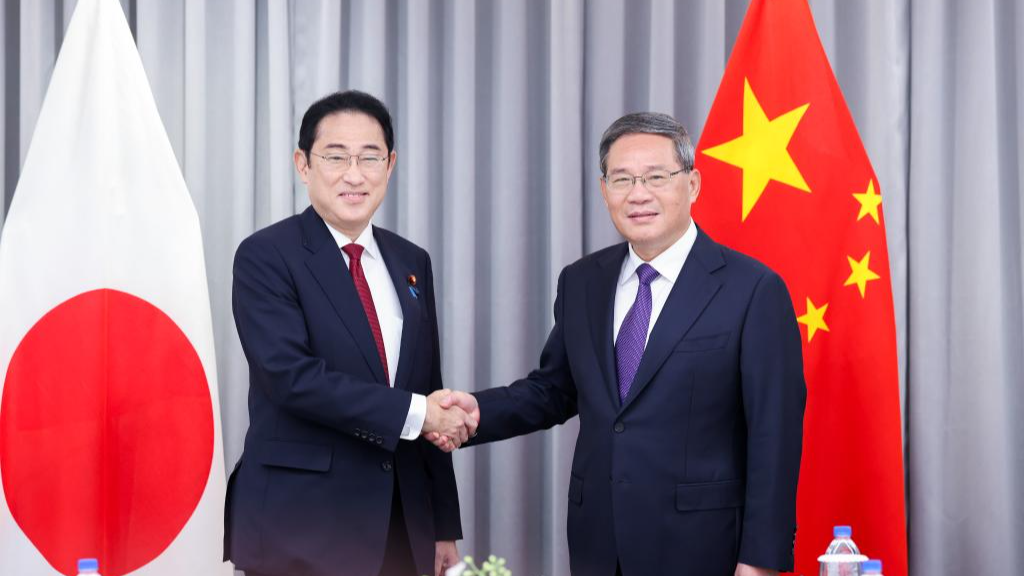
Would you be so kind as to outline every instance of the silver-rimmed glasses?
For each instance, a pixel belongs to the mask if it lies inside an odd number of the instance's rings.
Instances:
[[[326,168],[333,171],[340,170],[346,170],[351,167],[353,159],[355,160],[357,167],[366,172],[376,172],[382,170],[386,165],[387,157],[373,154],[352,155],[340,153],[332,153],[325,155],[318,154],[310,152],[311,155],[322,159]]]
[[[646,188],[651,191],[663,189],[667,187],[674,176],[685,171],[682,169],[672,172],[667,170],[657,169],[646,172],[643,175],[637,176],[625,173],[617,173],[610,176],[604,176],[603,178],[610,191],[617,193],[624,193],[633,189],[636,184],[637,180],[641,181]]]

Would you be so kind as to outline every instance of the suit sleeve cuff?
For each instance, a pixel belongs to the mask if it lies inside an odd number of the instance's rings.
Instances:
[[[425,419],[427,408],[427,401],[425,396],[420,394],[412,394],[412,399],[407,417],[401,435],[401,439],[406,440],[415,440],[421,435],[422,429]]]

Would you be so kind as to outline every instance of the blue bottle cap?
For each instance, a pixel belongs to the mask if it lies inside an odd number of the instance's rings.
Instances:
[[[852,535],[852,528],[847,525],[842,525],[838,526],[834,526],[833,533],[834,538],[850,538]]]
[[[881,574],[882,567],[882,563],[880,560],[876,560],[867,560],[861,564],[861,569],[862,573],[869,573],[872,571],[877,574]]]
[[[84,558],[78,560],[77,564],[78,572],[85,572],[90,570],[94,571],[98,571],[98,560],[94,558]]]

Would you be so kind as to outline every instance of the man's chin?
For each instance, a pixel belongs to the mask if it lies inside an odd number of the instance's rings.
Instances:
[[[330,226],[348,235],[358,235],[366,228],[370,220],[369,216],[356,216],[350,213],[342,214],[335,212],[331,212],[330,217],[325,219]]]
[[[623,235],[633,246],[651,246],[659,242],[656,235],[650,226],[631,226]]]

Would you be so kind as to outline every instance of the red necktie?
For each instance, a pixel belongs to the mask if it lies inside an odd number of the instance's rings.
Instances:
[[[386,383],[390,382],[388,366],[382,333],[372,296],[361,262],[361,256],[364,250],[363,246],[351,243],[341,248],[349,257],[349,269],[370,326],[382,364]]]

